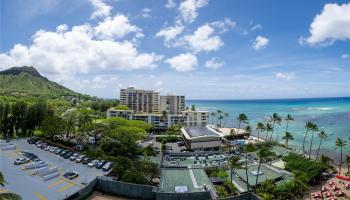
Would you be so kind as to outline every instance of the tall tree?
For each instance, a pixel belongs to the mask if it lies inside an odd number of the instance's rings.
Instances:
[[[24,122],[24,118],[27,107],[27,105],[26,103],[22,101],[19,101],[12,105],[12,113],[14,117],[14,122],[15,120],[14,128],[17,135],[22,126]]]
[[[275,127],[276,122],[279,126],[282,120],[282,117],[277,114],[278,113],[273,113],[271,117],[270,118],[270,122],[272,122],[272,130],[271,135],[269,141],[273,140],[272,139]]]
[[[307,122],[306,123],[304,127],[306,128],[306,131],[304,135],[303,142],[303,154],[305,154],[305,144],[307,135],[310,129],[311,130],[313,126],[313,123],[309,121]]]
[[[219,126],[220,115],[221,117],[222,115],[223,111],[219,109],[218,109],[216,113],[217,119],[217,126]],[[221,125],[221,122],[220,123]]]
[[[256,128],[258,135],[258,139],[260,139],[260,132],[265,131],[266,127],[265,126],[262,122],[258,122]]]
[[[286,143],[286,147],[288,148],[288,144],[289,140],[294,140],[294,138],[292,134],[290,132],[286,131],[285,134],[282,139],[283,139],[287,142],[284,143]]]
[[[53,140],[55,140],[55,136],[58,135],[63,134],[64,126],[64,121],[59,117],[55,115],[53,116],[46,116],[41,125],[41,128],[42,132],[48,136]]]
[[[238,115],[237,119],[239,123],[238,128],[238,134],[240,131],[241,123],[244,122],[242,123],[248,124],[248,117],[243,113],[242,113]]]
[[[214,119],[216,116],[216,112],[211,112],[210,114],[212,123],[210,124],[214,125]]]
[[[274,129],[273,128],[271,124],[267,122],[266,127],[265,131],[266,129],[266,141],[268,141],[268,137],[269,133],[270,132]]]
[[[343,149],[347,144],[347,142],[338,137],[336,141],[336,149],[340,149],[340,156],[339,171],[339,175],[341,174],[341,170],[343,155]]]
[[[233,170],[236,169],[242,169],[243,167],[243,163],[239,162],[240,158],[239,156],[232,156],[228,161],[228,165],[230,169],[230,174],[231,184],[233,179],[232,177],[233,175]]]
[[[271,146],[265,145],[258,151],[257,156],[259,160],[258,168],[257,172],[256,181],[255,185],[258,185],[258,181],[261,165],[263,161],[264,160],[265,160],[275,155],[275,153],[271,151]]]
[[[346,155],[346,160],[345,161],[347,165],[347,173],[349,173],[350,167],[350,155]]]
[[[289,127],[289,123],[290,121],[294,121],[294,117],[292,115],[288,114],[287,115],[284,119],[286,122],[286,130],[285,131],[287,132]]]
[[[246,179],[247,189],[249,193],[249,187],[250,189],[249,183],[248,168],[248,153],[256,151],[255,145],[251,143],[250,143],[243,145],[243,151],[245,154],[245,165]]]
[[[326,140],[328,136],[326,132],[324,131],[326,130],[321,130],[318,134],[319,139],[319,143],[317,152],[316,156],[316,160],[318,160],[320,149],[322,142],[322,141]]]
[[[315,132],[319,131],[319,129],[317,125],[315,124],[313,124],[312,129],[311,127],[312,132],[310,144],[309,155],[309,159],[311,159],[311,154],[313,143],[313,139]]]
[[[226,124],[226,122],[229,117],[229,113],[225,112],[223,113],[224,121],[224,127]]]

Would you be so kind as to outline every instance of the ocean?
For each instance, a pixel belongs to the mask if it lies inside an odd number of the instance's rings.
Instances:
[[[229,114],[229,117],[226,119],[225,126],[230,127],[238,127],[237,116],[241,113],[245,113],[249,119],[249,123],[253,128],[253,135],[256,135],[255,130],[255,126],[258,121],[267,122],[270,115],[275,112],[284,117],[290,113],[296,120],[289,122],[289,131],[294,135],[294,140],[289,142],[289,146],[302,151],[302,143],[305,132],[305,122],[310,121],[316,123],[320,129],[324,129],[328,135],[327,140],[322,142],[321,153],[329,156],[338,162],[340,158],[340,150],[336,148],[335,142],[338,136],[347,141],[347,145],[343,150],[343,155],[350,154],[350,97],[336,98],[319,98],[297,99],[256,100],[187,100],[186,103],[187,106],[195,105],[197,109],[214,112],[220,109]],[[287,124],[283,121],[280,125],[275,125],[274,139],[282,143],[282,138]],[[315,153],[318,147],[319,139],[315,133],[313,143],[313,152]],[[311,137],[309,132],[306,143],[306,149],[309,150]],[[209,123],[213,122],[210,116]],[[265,136],[265,132],[260,135]],[[216,124],[216,119],[213,123]]]

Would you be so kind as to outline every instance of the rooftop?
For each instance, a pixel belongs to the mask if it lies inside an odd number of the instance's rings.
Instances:
[[[186,131],[190,137],[194,137],[207,136],[220,136],[216,131],[210,128],[206,127],[189,127],[184,129],[186,130]]]
[[[160,192],[169,192],[169,193],[173,192],[175,193],[180,187],[188,191],[186,192],[196,192],[205,191],[204,189],[204,185],[208,188],[213,188],[212,184],[211,183],[204,170],[202,169],[180,168],[164,168],[161,172],[162,176],[161,177],[160,185],[159,186]]]

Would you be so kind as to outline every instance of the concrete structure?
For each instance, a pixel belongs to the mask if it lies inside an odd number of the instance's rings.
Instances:
[[[160,106],[161,112],[165,111],[169,114],[180,114],[182,110],[183,112],[185,109],[185,96],[181,96],[168,94],[169,95],[164,96],[160,96]]]
[[[136,113],[132,110],[117,110],[112,108],[107,110],[107,118],[116,117],[121,117],[130,120],[141,120],[146,122],[158,128],[167,128],[174,124],[182,124],[186,127],[195,127],[206,126],[208,122],[208,111],[190,111],[192,110],[183,111],[179,114],[169,114],[164,118],[163,114],[157,113]]]
[[[181,113],[184,117],[184,124],[186,127],[190,127],[205,126],[208,124],[209,114],[209,112],[208,111],[196,110],[187,109],[187,110],[181,112]]]
[[[120,104],[123,105],[127,106],[136,113],[160,113],[160,99],[159,92],[157,92],[150,90],[135,89],[134,87],[128,87],[130,88],[122,89],[120,91]]]
[[[201,126],[199,127],[192,127],[182,128],[181,130],[183,138],[188,149],[194,150],[195,149],[200,149],[204,150],[211,149],[219,149],[222,143],[222,137],[217,131],[213,129],[208,126]]]

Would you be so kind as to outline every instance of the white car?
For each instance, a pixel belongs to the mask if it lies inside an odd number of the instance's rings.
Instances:
[[[85,156],[86,155],[81,155],[77,157],[75,161],[77,163],[81,163],[83,159]]]
[[[48,150],[52,153],[55,152],[57,148],[58,147],[52,147]]]
[[[47,151],[49,151],[51,147],[52,146],[46,146],[44,150]]]
[[[92,160],[91,162],[87,164],[87,166],[92,168],[92,166],[93,168],[98,161],[99,163],[99,160]]]
[[[79,156],[79,154],[78,153],[74,153],[70,158],[71,162],[72,161],[76,160]]]
[[[112,163],[111,162],[107,162],[102,168],[103,171],[109,171],[111,168],[112,167]]]
[[[19,165],[27,163],[30,161],[28,158],[18,158],[14,160],[14,164],[17,165]]]

